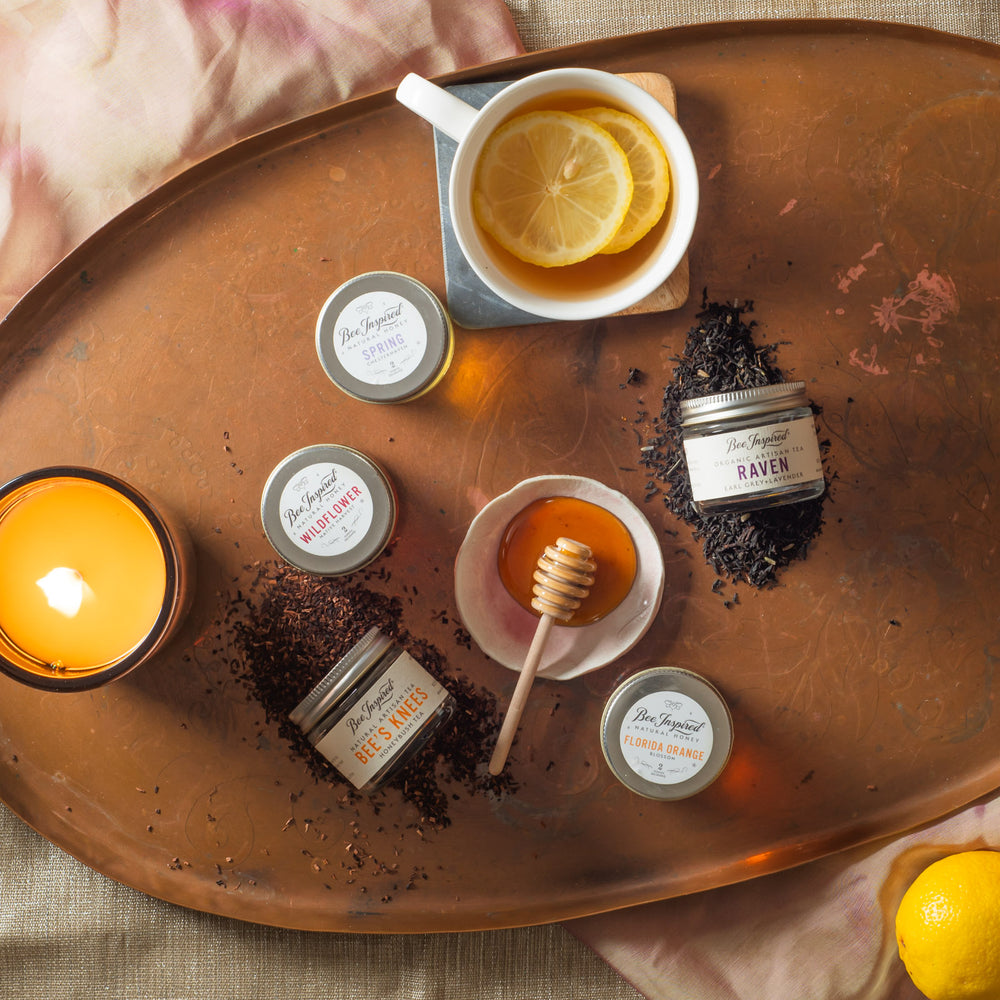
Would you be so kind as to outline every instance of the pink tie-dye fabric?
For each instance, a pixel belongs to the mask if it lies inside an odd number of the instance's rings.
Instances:
[[[0,6],[0,315],[65,254],[122,209],[172,175],[241,138],[358,95],[393,86],[409,70],[429,76],[510,56],[524,51],[503,0],[206,0],[10,0]]]
[[[894,930],[895,912],[907,887],[925,867],[941,857],[965,850],[1000,849],[1000,796],[994,794],[953,815],[902,836],[863,846],[790,870],[713,891],[571,922],[565,925],[615,967],[651,1000],[887,1000],[923,1000],[898,956]]]

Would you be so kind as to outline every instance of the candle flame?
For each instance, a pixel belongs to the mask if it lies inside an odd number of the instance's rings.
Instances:
[[[71,618],[77,615],[86,597],[93,597],[93,592],[81,575],[77,570],[65,567],[56,567],[44,577],[36,581],[37,586],[41,588],[50,607],[66,617]]]

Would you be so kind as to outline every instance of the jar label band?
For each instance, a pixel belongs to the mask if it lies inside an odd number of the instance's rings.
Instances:
[[[714,742],[713,728],[707,714],[700,704],[689,696],[675,691],[660,691],[644,696],[628,709],[619,734],[621,752],[628,766],[640,777],[655,784],[676,784],[694,777],[707,764]]]
[[[800,487],[823,479],[822,463],[813,418],[809,416],[790,420],[684,439],[684,449],[694,501],[705,501]]]
[[[358,789],[362,788],[405,748],[448,698],[448,691],[404,650],[389,666],[368,691],[346,710],[342,718],[316,744],[316,749],[328,760]]]
[[[339,362],[350,375],[362,383],[375,386],[385,386],[397,383],[415,371],[426,354],[428,342],[427,327],[417,307],[404,297],[389,292],[375,291],[360,295],[348,303],[336,318],[332,332],[334,352]]]
[[[342,465],[327,462],[307,466],[284,486],[279,500],[282,526],[289,539],[301,550],[322,557],[336,556],[354,549],[366,535],[374,519],[375,505],[368,486],[358,473]]]

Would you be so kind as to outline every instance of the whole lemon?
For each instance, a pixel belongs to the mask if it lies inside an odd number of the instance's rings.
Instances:
[[[1000,851],[974,850],[948,856],[928,866],[907,889],[897,911],[895,927],[899,954],[914,984],[930,1000],[1000,1000]]]

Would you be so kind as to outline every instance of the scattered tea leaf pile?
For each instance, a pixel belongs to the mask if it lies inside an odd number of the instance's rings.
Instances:
[[[795,560],[805,558],[810,544],[823,526],[823,505],[828,491],[819,498],[758,511],[702,516],[694,508],[681,435],[680,401],[687,399],[786,381],[775,361],[778,344],[758,345],[753,338],[756,322],[743,319],[753,303],[742,304],[704,303],[695,326],[688,331],[683,354],[677,359],[671,382],[664,388],[661,412],[653,420],[654,437],[641,447],[641,463],[651,475],[646,499],[661,495],[669,511],[692,527],[695,539],[702,542],[705,558],[721,577],[758,588],[774,584],[777,572]],[[820,442],[821,453],[825,455],[830,442]]]
[[[359,575],[345,578],[316,577],[284,565],[264,565],[247,593],[240,593],[232,604],[228,624],[235,652],[230,669],[260,703],[267,717],[316,779],[343,787],[359,798],[351,786],[288,719],[289,713],[368,630],[376,626],[408,652],[453,695],[458,705],[455,715],[418,757],[385,787],[395,789],[418,808],[423,822],[440,829],[449,825],[448,802],[454,790],[445,787],[459,785],[468,793],[501,792],[510,786],[507,776],[491,777],[487,770],[488,756],[500,723],[495,699],[489,692],[450,672],[444,655],[430,643],[409,633],[402,623],[402,600],[371,590]],[[470,641],[461,629],[456,629],[456,642],[466,646]],[[381,791],[373,797],[380,801],[387,792]]]

